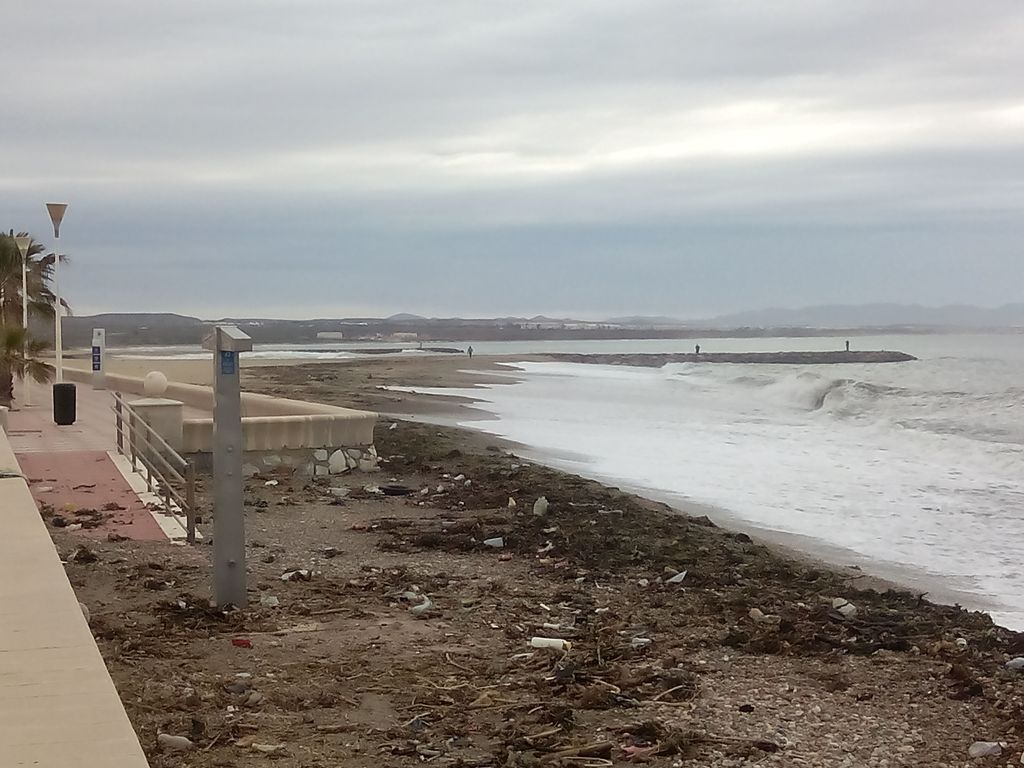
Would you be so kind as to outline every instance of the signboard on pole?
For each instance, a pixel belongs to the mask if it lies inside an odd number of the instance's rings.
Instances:
[[[94,389],[101,390],[105,388],[104,356],[105,356],[105,329],[99,328],[93,329],[92,338],[91,359],[92,381]]]

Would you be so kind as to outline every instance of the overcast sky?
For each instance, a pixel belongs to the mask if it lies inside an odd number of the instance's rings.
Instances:
[[[481,0],[89,0],[5,0],[0,135],[0,227],[31,230],[50,244],[44,201],[70,202],[60,244],[74,261],[64,273],[68,298],[77,311],[174,311],[205,316],[339,316],[407,311],[435,315],[561,314],[587,317],[639,313],[693,317],[758,307],[870,301],[1003,303],[1024,300],[1024,4],[1018,0],[858,0],[518,0],[512,3]]]

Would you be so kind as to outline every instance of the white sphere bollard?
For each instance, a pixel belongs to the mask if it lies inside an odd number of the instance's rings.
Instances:
[[[160,397],[165,394],[168,384],[168,379],[164,373],[157,371],[152,371],[145,376],[144,383],[144,392],[147,397]]]

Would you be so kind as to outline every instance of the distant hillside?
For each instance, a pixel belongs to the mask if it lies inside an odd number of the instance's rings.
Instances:
[[[877,303],[865,305],[825,305],[794,309],[772,308],[724,315],[699,322],[704,327],[754,327],[763,328],[780,326],[822,328],[913,327],[949,329],[1013,328],[1024,327],[1024,303],[1010,304],[993,309],[967,305],[927,306]]]
[[[107,343],[113,346],[137,346],[199,343],[203,336],[204,322],[197,318],[168,313],[110,313],[92,316],[69,316],[64,319],[63,334],[66,345],[81,347],[91,344],[92,328],[102,328],[106,329]],[[40,338],[52,337],[52,327],[50,322],[41,325],[37,322],[33,330]]]
[[[405,313],[386,318],[324,318],[299,321],[262,318],[231,318],[208,320],[168,313],[133,313],[67,317],[64,322],[64,340],[67,347],[88,347],[93,328],[105,328],[110,346],[199,345],[209,327],[219,321],[237,324],[258,343],[305,343],[318,341],[319,333],[338,334],[345,340],[387,340],[395,334],[414,334],[418,340],[439,342],[519,340],[678,339],[844,335],[854,335],[872,332],[911,332],[928,333],[969,329],[1024,329],[1024,303],[993,309],[964,306],[930,307],[887,304],[857,306],[834,305],[796,309],[767,309],[684,323],[666,316],[636,316],[613,318],[599,323],[537,316],[529,318],[425,318]],[[52,340],[52,324],[34,323],[33,332],[39,338]]]
[[[612,324],[622,325],[636,327],[681,327],[687,324],[677,318],[665,316],[626,316],[624,317],[618,317],[608,318],[605,322]]]

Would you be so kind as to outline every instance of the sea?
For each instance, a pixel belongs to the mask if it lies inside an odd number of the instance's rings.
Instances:
[[[534,459],[709,515],[720,523],[837,564],[855,566],[944,600],[990,612],[997,623],[1024,630],[1024,334],[996,335],[925,335],[852,337],[853,349],[896,349],[920,358],[909,363],[806,366],[686,363],[657,368],[521,361],[496,384],[491,374],[473,388],[416,391],[473,398],[486,419],[467,414],[462,425],[522,444]],[[471,342],[478,354],[527,355],[543,351],[621,353],[691,351],[696,342],[707,352],[842,350],[844,338],[820,338],[507,342]],[[361,359],[352,345],[260,347],[256,355],[302,359]],[[125,350],[120,356],[201,355],[196,349]],[[392,346],[395,356],[426,354],[407,344]]]

